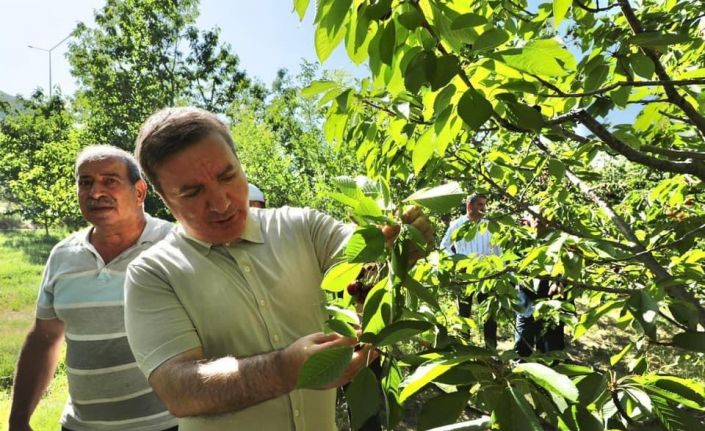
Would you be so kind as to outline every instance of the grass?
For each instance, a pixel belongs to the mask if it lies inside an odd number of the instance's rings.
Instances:
[[[17,357],[26,335],[34,320],[34,309],[44,263],[52,247],[66,232],[58,232],[54,235],[46,236],[40,231],[24,229],[0,232],[0,299],[0,321],[2,325],[0,341],[0,430],[6,430],[10,406],[10,393]],[[45,396],[32,417],[31,425],[35,431],[56,430],[66,397],[67,391],[65,374],[60,371],[50,386]]]

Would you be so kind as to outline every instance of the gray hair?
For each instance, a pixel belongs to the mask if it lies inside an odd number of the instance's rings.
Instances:
[[[483,198],[487,199],[487,197],[485,194],[481,193],[475,193],[473,194],[468,196],[466,202],[467,203],[474,204],[479,198]]]
[[[137,183],[142,177],[139,166],[133,155],[126,151],[114,146],[106,145],[91,145],[83,149],[77,156],[75,164],[74,174],[77,179],[78,175],[78,168],[84,163],[88,161],[98,161],[112,159],[117,159],[123,162],[127,169],[128,177],[129,181],[133,184]]]

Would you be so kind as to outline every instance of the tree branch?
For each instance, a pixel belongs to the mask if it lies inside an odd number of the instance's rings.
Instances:
[[[619,81],[598,89],[586,92],[578,93],[570,93],[562,91],[556,86],[537,76],[530,75],[537,79],[545,85],[549,86],[556,94],[539,93],[540,96],[551,98],[566,97],[580,97],[604,94],[617,88],[622,87],[636,87],[659,86],[664,87],[668,85],[673,86],[698,85],[705,85],[705,78],[697,78],[681,80],[670,80],[626,81]]]
[[[659,55],[653,49],[645,47],[641,47],[642,52],[652,60],[655,66],[655,72],[659,79],[664,82],[663,88],[670,102],[681,109],[700,132],[702,136],[705,136],[705,117],[699,114],[695,108],[677,91],[674,85],[668,84],[671,80],[666,70],[660,61]],[[619,5],[634,34],[637,35],[645,31],[644,30],[628,0],[618,0]]]
[[[589,12],[593,13],[597,13],[609,10],[613,8],[618,7],[618,4],[614,4],[604,7],[599,7],[595,8],[588,6],[585,4],[580,0],[573,0],[576,5],[582,9]]]
[[[642,145],[640,148],[645,151],[657,154],[660,154],[670,158],[679,159],[694,159],[701,160],[705,161],[705,152],[701,152],[689,150],[680,150],[664,148],[659,147],[651,145]]]

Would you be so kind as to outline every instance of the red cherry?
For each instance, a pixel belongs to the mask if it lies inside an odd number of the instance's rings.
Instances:
[[[357,296],[360,292],[363,286],[361,282],[357,281],[356,281],[349,283],[347,287],[347,292],[352,296]]]

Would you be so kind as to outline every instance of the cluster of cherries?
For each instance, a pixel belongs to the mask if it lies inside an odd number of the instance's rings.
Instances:
[[[358,303],[364,303],[367,295],[372,288],[373,284],[369,279],[375,274],[377,270],[376,266],[372,264],[368,264],[363,267],[358,275],[356,280],[348,284],[347,289],[348,294],[356,299]]]

